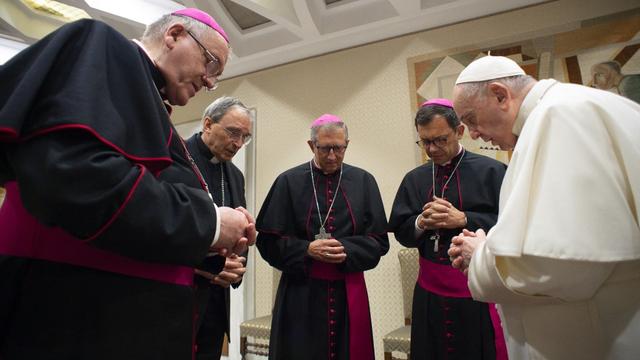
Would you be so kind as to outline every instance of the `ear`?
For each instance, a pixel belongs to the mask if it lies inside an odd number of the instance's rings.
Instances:
[[[457,139],[460,140],[464,133],[465,127],[462,123],[456,127],[455,131]]]
[[[210,117],[209,116],[205,116],[203,124],[203,131],[204,133],[208,133],[211,132],[211,129],[214,123]]]
[[[307,142],[312,152],[314,151],[314,145],[313,141],[309,140]]]
[[[164,39],[165,43],[170,49],[174,47],[178,39],[187,35],[184,25],[179,23],[175,23],[166,30],[164,34]]]
[[[504,109],[508,107],[509,100],[511,100],[511,94],[509,90],[505,85],[498,82],[493,82],[488,85],[489,94],[491,98],[496,100],[499,107]]]

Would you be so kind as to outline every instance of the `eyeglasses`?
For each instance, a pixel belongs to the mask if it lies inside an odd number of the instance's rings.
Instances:
[[[315,147],[321,154],[326,155],[327,155],[332,151],[337,155],[341,155],[345,153],[347,146],[348,145],[335,145],[321,146],[315,145]]]
[[[215,90],[218,86],[218,79],[220,67],[220,63],[219,59],[208,50],[195,36],[191,31],[187,30],[187,32],[199,46],[203,51],[205,57],[207,61],[206,66],[206,77],[215,84],[211,87],[207,87],[207,91],[211,91]]]
[[[431,144],[433,144],[437,147],[439,148],[443,148],[447,145],[448,141],[449,135],[444,135],[434,138],[436,139],[430,140],[423,139],[416,141],[416,143],[419,147],[424,149],[428,149]]]
[[[251,142],[252,138],[252,134],[243,134],[241,130],[234,128],[232,128],[222,127],[230,138],[234,140],[241,140],[244,146]]]

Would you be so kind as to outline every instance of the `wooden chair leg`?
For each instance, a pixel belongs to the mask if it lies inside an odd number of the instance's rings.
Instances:
[[[240,339],[240,353],[243,359],[246,354],[247,348],[247,338],[244,336],[243,335]]]
[[[392,353],[390,352],[384,352],[384,360],[392,360]]]

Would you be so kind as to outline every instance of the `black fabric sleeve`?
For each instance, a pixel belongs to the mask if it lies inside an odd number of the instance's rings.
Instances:
[[[416,219],[421,212],[424,204],[420,204],[421,195],[415,191],[415,187],[411,185],[409,175],[406,175],[400,185],[395,197],[389,221],[389,230],[393,232],[396,240],[406,247],[419,247],[425,238],[430,235],[434,231],[425,231],[420,236],[416,236],[415,223]]]
[[[194,266],[202,261],[214,236],[216,220],[215,208],[204,190],[178,183],[169,183],[158,180],[143,166],[131,162],[116,151],[102,143],[89,133],[82,130],[66,130],[53,132],[38,136],[16,146],[7,146],[8,157],[17,179],[25,208],[41,222],[49,226],[57,226],[81,239],[88,239],[94,246],[140,260]]]
[[[292,222],[294,218],[292,202],[287,176],[280,175],[273,184],[263,204],[257,219],[257,228],[259,232],[256,245],[262,257],[272,266],[291,275],[305,276],[310,259],[307,255],[308,246],[310,242],[306,239],[296,237]]]
[[[261,232],[260,231],[256,244],[261,255],[270,265],[282,271],[295,276],[306,276],[310,259],[307,254],[309,242],[304,239],[294,238]]]
[[[361,235],[342,237],[338,239],[344,246],[347,257],[345,262],[341,266],[343,271],[348,272],[362,272],[373,268],[378,264],[380,257],[386,254],[389,249],[389,245],[388,236],[386,231],[387,225],[386,216],[381,196],[375,180],[372,176],[367,174],[364,178],[363,188],[361,190],[364,197],[363,214],[355,214],[363,229],[358,231]]]

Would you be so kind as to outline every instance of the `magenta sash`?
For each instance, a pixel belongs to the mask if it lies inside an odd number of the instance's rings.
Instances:
[[[449,265],[438,264],[419,257],[419,262],[420,268],[417,283],[424,289],[433,293],[441,296],[461,298],[473,298],[467,284],[468,280],[466,275]],[[506,346],[499,316],[493,303],[488,303],[489,313],[494,331],[494,340],[497,360],[504,360],[508,359]]]
[[[53,228],[42,225],[24,209],[19,193],[17,182],[6,182],[6,195],[0,213],[0,254],[4,255],[51,261],[116,273],[124,275],[191,287],[193,283],[194,270],[190,267],[158,264],[135,260],[124,256],[90,246],[87,242],[74,237],[59,228]]]
[[[427,260],[420,256],[419,261],[420,268],[418,278],[418,283],[422,288],[431,292],[442,296],[459,298],[463,297],[470,298],[472,297],[467,285],[467,277],[460,271],[449,265],[438,264]]]
[[[349,331],[349,340],[350,360],[374,360],[370,314],[366,285],[363,272],[351,273],[343,273],[337,270],[336,265],[315,261],[313,261],[310,273],[311,278],[331,281],[344,280],[346,289],[349,321],[350,326]]]

